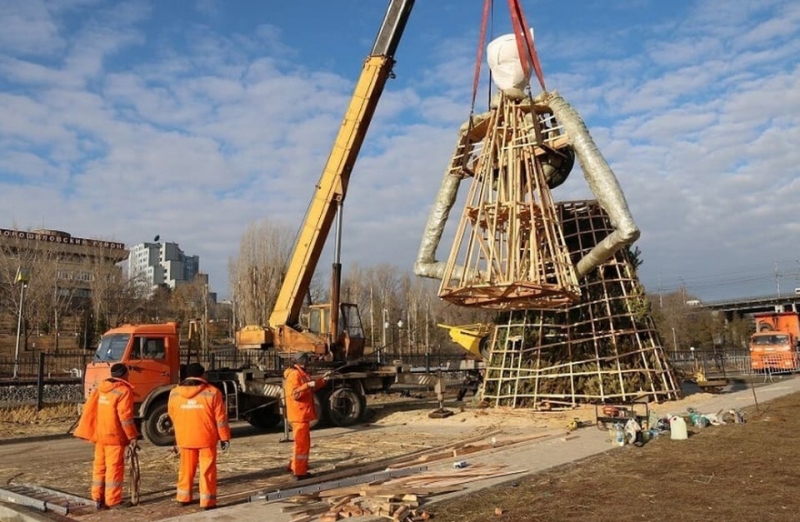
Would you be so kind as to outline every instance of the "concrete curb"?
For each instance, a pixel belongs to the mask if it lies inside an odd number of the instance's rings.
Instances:
[[[73,437],[72,433],[64,433],[60,434],[55,434],[35,436],[11,437],[13,438],[0,439],[0,446],[12,445],[20,443],[43,442]],[[0,520],[4,520],[1,517]]]

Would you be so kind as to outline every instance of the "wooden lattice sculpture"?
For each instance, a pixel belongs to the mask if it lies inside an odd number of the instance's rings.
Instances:
[[[623,401],[642,398],[653,400],[672,400],[680,397],[680,389],[666,357],[628,251],[623,249],[581,279],[581,301],[565,310],[533,310],[507,313],[504,321],[498,321],[491,342],[491,352],[484,383],[483,396],[494,405],[540,409],[568,408],[586,402]],[[607,215],[595,201],[559,203],[558,208],[566,242],[575,260],[608,235],[612,227]]]
[[[462,306],[507,310],[563,306],[577,300],[580,294],[575,270],[564,241],[549,186],[564,169],[553,168],[553,164],[572,163],[571,150],[547,106],[527,101],[519,102],[500,96],[497,104],[480,127],[485,133],[479,147],[473,143],[472,165],[466,165],[473,175],[466,204],[442,278],[439,297]],[[452,164],[463,158],[463,148],[458,146]]]

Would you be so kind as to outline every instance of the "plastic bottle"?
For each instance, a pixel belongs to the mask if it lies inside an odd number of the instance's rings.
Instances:
[[[615,445],[621,446],[625,446],[625,432],[621,424],[614,424],[615,434],[614,441]]]
[[[681,417],[677,416],[670,417],[670,424],[671,440],[684,440],[688,438],[688,434],[687,427],[685,420]]]

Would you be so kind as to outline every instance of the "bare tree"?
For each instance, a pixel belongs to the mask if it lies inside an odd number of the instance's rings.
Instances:
[[[103,332],[107,328],[134,321],[143,314],[150,289],[141,276],[125,277],[121,267],[98,258],[90,258],[88,270],[90,281],[92,306],[98,332]]]
[[[195,320],[199,326],[199,333],[203,353],[207,352],[209,340],[209,313],[208,290],[208,276],[204,274],[199,274],[190,282],[181,284],[172,292],[171,301],[171,308],[177,315],[178,322],[183,323]]]
[[[49,331],[49,321],[52,316],[54,301],[53,295],[57,274],[53,267],[56,263],[58,254],[44,242],[22,238],[21,235],[6,239],[0,248],[0,300],[7,304],[9,310],[20,312],[20,299],[22,299],[21,322],[22,329],[21,334],[24,341],[24,348],[28,347],[28,340],[35,327],[40,329],[44,326],[45,332]],[[17,274],[20,269],[28,274],[28,280],[25,284],[24,297],[21,288],[22,283],[17,281]]]
[[[241,239],[238,257],[229,260],[229,280],[235,317],[238,324],[250,324],[265,325],[273,308],[284,277],[292,246],[292,234],[288,226],[265,219],[250,224]]]

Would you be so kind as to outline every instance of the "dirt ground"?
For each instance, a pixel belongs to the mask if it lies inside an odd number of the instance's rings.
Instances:
[[[628,446],[580,461],[429,507],[438,522],[509,521],[590,521],[799,520],[800,507],[800,469],[797,465],[800,450],[800,393],[762,404],[758,413],[746,410],[747,423],[694,429],[687,441],[671,441],[668,436],[659,437],[640,447]],[[427,398],[401,398],[390,396],[371,400],[371,422],[351,429],[330,428],[313,431],[312,470],[322,474],[404,455],[497,431],[509,436],[563,428],[574,417],[593,423],[595,407],[587,406],[571,412],[533,413],[528,411],[480,409],[468,403],[463,407],[450,401],[445,405],[456,413],[452,417],[432,421],[427,415],[437,404]],[[0,484],[34,483],[86,497],[89,491],[92,445],[72,438],[37,442],[33,440],[0,445]],[[289,480],[282,469],[292,448],[279,442],[281,432],[260,433],[245,425],[236,426],[231,450],[219,458],[219,505],[237,504],[256,492],[286,484]],[[141,451],[142,504],[124,511],[127,522],[163,519],[199,509],[195,506],[180,509],[173,501],[178,459],[167,450],[144,443]],[[55,409],[37,416],[20,412],[0,416],[0,439],[26,439],[32,435],[66,431],[74,419],[68,414]],[[115,513],[101,512],[74,516],[86,522],[113,520]],[[662,414],[685,411],[684,401],[652,406]]]
[[[531,413],[516,411],[506,412],[464,407],[452,402],[446,404],[456,413],[452,417],[435,421],[428,418],[428,413],[437,407],[436,401],[424,396],[404,398],[394,394],[371,398],[369,423],[350,428],[326,428],[312,431],[312,471],[322,475],[345,469],[351,469],[492,432],[521,433],[532,428]],[[33,484],[55,489],[88,498],[93,447],[89,443],[70,437],[42,440],[30,437],[43,434],[65,433],[74,421],[74,414],[53,407],[36,414],[26,409],[7,411],[0,418],[0,437],[13,443],[0,444],[0,485]],[[239,503],[258,492],[294,484],[284,469],[291,453],[291,444],[281,443],[282,431],[260,432],[243,423],[234,423],[231,449],[218,457],[219,482],[218,505],[223,506]],[[125,510],[126,522],[158,520],[196,511],[200,508],[196,504],[186,508],[177,507],[174,497],[179,459],[167,449],[142,442],[140,451],[141,501],[139,506]],[[74,519],[89,521],[109,521],[119,516],[117,512],[100,511],[71,514]]]
[[[658,437],[641,447],[629,446],[521,479],[432,507],[438,522],[474,522],[491,520],[520,522],[573,521],[717,521],[732,520],[755,521],[795,521],[800,519],[800,429],[800,394],[794,394],[760,405],[760,415],[753,410],[745,410],[747,423],[690,429],[690,439],[675,442],[667,436]],[[495,508],[500,508],[504,514],[496,516]]]

